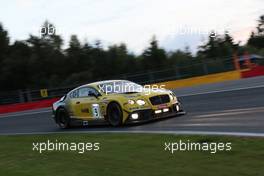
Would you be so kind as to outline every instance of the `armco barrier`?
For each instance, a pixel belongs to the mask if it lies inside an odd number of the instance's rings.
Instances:
[[[241,76],[242,78],[246,78],[260,76],[264,75],[264,66],[255,66],[257,67],[253,67],[252,69],[244,71],[241,72]]]
[[[1,105],[0,108],[0,114],[15,112],[23,111],[28,110],[30,110],[42,108],[51,107],[54,102],[58,100],[58,98],[51,98],[53,99],[42,100],[34,102],[22,103],[13,104],[9,105]]]
[[[187,87],[199,85],[213,83],[221,82],[226,81],[237,80],[241,78],[240,73],[240,71],[229,71],[231,72],[226,72],[222,73],[212,74],[204,76],[195,77],[186,79],[172,81],[157,83],[157,85],[165,85],[166,90],[167,89],[171,89]]]
[[[245,70],[241,72],[239,71],[232,71],[221,73],[214,74],[210,74],[205,76],[200,76],[186,79],[170,81],[157,83],[156,85],[165,85],[165,88],[170,89],[180,88],[187,87],[195,86],[205,84],[221,82],[228,81],[237,80],[242,78],[255,76],[264,75],[264,68],[262,65],[251,70]],[[0,108],[0,114],[4,113],[15,112],[19,111],[36,109],[41,108],[49,107],[53,104],[52,103],[58,100],[58,98],[51,98],[53,99],[42,100],[33,102],[25,103],[20,103],[8,105],[1,105]]]

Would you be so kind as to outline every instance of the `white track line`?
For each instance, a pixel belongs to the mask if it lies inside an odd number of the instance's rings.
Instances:
[[[182,135],[200,135],[227,136],[249,137],[264,137],[264,133],[260,133],[240,132],[225,132],[201,131],[140,131],[142,130],[132,131],[127,130],[125,131],[107,131],[101,130],[103,131],[71,131],[51,132],[44,132],[24,133],[4,133],[0,134],[0,136],[4,136],[8,135],[12,136],[17,135],[38,135],[57,134],[70,134],[68,133],[75,134],[88,134],[88,133],[92,134],[105,133],[110,134],[108,133],[117,134],[162,134]]]
[[[218,112],[216,113],[212,112],[209,114],[196,115],[193,117],[199,118],[214,117],[228,116],[245,114],[256,113],[264,112],[264,110],[262,106],[260,109],[259,107],[257,111],[256,108],[254,108],[251,110],[248,109],[246,110],[241,109],[240,111],[231,111],[227,112],[227,111]]]

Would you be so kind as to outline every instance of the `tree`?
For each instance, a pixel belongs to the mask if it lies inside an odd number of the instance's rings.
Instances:
[[[5,70],[4,71],[3,61],[8,58],[9,44],[9,40],[8,33],[3,27],[1,23],[0,24],[0,75],[1,73],[0,78],[0,88],[1,90],[4,89],[5,85],[3,83],[5,82],[5,78],[3,74]]]
[[[30,77],[29,70],[31,69],[28,64],[28,59],[31,55],[31,51],[29,47],[28,47],[26,43],[20,41],[16,41],[13,45],[11,45],[9,49],[10,51],[8,57],[3,60],[2,65],[3,65],[1,77],[2,76],[1,84],[2,82],[6,83],[1,85],[1,90],[13,90],[17,89],[19,84],[19,88],[25,89],[29,84],[30,82]]]
[[[0,24],[0,63],[7,54],[9,46],[9,40],[8,33],[3,27],[1,23]]]
[[[68,52],[71,52],[80,50],[81,46],[81,44],[77,36],[76,35],[72,35],[70,38]]]
[[[184,67],[189,66],[192,64],[193,58],[191,54],[187,48],[186,49],[185,51],[177,50],[173,52],[170,52],[169,56],[169,60],[170,66]]]
[[[47,33],[47,35],[37,36],[30,35],[29,39],[27,40],[27,44],[31,50],[31,54],[29,58],[28,64],[30,67],[29,72],[31,73],[29,79],[33,81],[29,84],[32,87],[49,87],[58,86],[60,82],[60,79],[64,79],[65,75],[65,67],[62,67],[62,64],[66,62],[62,49],[63,41],[61,37],[55,33]],[[47,28],[52,26],[55,29],[54,25],[47,21],[45,21],[42,26],[42,28]]]
[[[228,31],[225,31],[225,34],[221,36],[221,35],[212,35],[213,32],[209,35],[208,40],[208,42],[203,45],[200,46],[198,52],[198,57],[206,60],[214,58],[215,59],[219,58],[220,59],[226,59],[226,57],[231,57],[233,53],[237,50],[239,45],[235,43],[234,42],[233,38],[230,35]]]
[[[150,42],[150,47],[146,49],[143,53],[143,64],[145,69],[152,69],[159,68],[164,67],[167,61],[166,51],[164,49],[160,48],[159,47],[158,42],[155,36],[154,35]]]
[[[1,23],[0,24],[0,66],[1,64],[1,63],[6,56],[7,56],[9,47],[9,40],[8,33],[3,27]]]
[[[41,27],[54,29],[53,33],[45,33],[45,35],[37,36],[30,35],[25,41],[15,41],[12,45],[9,41],[8,33],[0,24],[0,90],[30,89],[34,89],[65,86],[73,86],[98,80],[109,79],[134,79],[133,74],[138,73],[136,80],[147,81],[145,75],[141,77],[141,73],[145,74],[149,70],[171,69],[175,75],[186,76],[195,76],[208,73],[225,71],[233,65],[232,60],[227,60],[231,62],[226,62],[227,57],[231,58],[234,52],[242,53],[245,51],[262,54],[264,53],[263,46],[264,42],[263,37],[264,16],[261,16],[255,31],[251,35],[247,45],[241,46],[235,43],[231,35],[227,32],[223,35],[218,35],[215,33],[210,34],[206,43],[200,46],[197,55],[193,57],[187,46],[184,50],[179,50],[167,52],[159,46],[158,40],[154,36],[151,40],[149,45],[139,56],[129,52],[125,44],[115,44],[104,48],[98,39],[93,45],[87,42],[81,43],[77,35],[72,35],[66,49],[63,48],[63,40],[61,36],[56,34],[55,26],[46,20]],[[157,74],[153,74],[156,79],[163,78],[167,76],[171,78],[172,72],[161,73],[157,71]]]
[[[259,35],[263,36],[264,34],[264,15],[263,15],[261,16],[260,16],[258,21],[259,23],[257,27],[257,29],[258,35]]]
[[[260,23],[257,25],[256,30],[258,32],[252,32],[250,37],[247,43],[248,46],[254,47],[258,49],[263,49],[264,47],[264,15],[260,16],[260,17],[258,21]]]
[[[217,35],[213,35],[211,34],[216,34],[212,31],[209,36],[208,38],[208,42],[206,44],[199,46],[198,56],[200,56],[202,58],[208,59],[206,58],[212,58],[218,56],[220,54],[219,51],[219,45],[221,42],[221,40],[219,36]]]

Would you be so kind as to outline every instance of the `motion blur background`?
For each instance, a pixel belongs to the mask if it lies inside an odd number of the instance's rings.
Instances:
[[[54,1],[50,4],[45,1],[32,1],[10,0],[0,7],[0,104],[6,104],[33,101],[48,98],[59,97],[71,89],[81,84],[108,79],[126,79],[143,84],[188,78],[198,76],[235,70],[234,57],[238,59],[242,68],[245,60],[245,53],[254,64],[262,65],[264,53],[264,30],[263,1],[258,0],[226,1],[198,1],[188,0],[184,2],[166,0],[144,1],[140,0],[132,1],[80,1],[76,2],[70,1]],[[53,32],[49,34],[49,28],[54,28]]]

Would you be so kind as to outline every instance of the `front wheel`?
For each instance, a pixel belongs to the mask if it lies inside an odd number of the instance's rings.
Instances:
[[[179,109],[178,113],[181,115],[183,115],[187,114],[184,107],[183,108],[183,103],[182,105],[181,101],[178,100],[179,104]]]
[[[58,113],[57,116],[57,123],[59,126],[59,127],[63,129],[70,128],[70,119],[68,113],[63,109],[59,109],[57,113]]]
[[[109,123],[109,124],[115,127],[120,126],[122,124],[122,120],[123,116],[122,110],[119,104],[114,102],[108,105],[107,112],[107,119]]]

